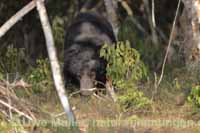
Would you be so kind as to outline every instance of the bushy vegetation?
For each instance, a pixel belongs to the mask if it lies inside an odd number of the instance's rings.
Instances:
[[[193,87],[192,88],[190,94],[188,97],[189,104],[190,102],[192,104],[194,108],[200,108],[200,86],[198,85]]]
[[[29,82],[34,84],[39,82],[41,81],[48,80],[48,77],[51,77],[49,76],[50,74],[50,69],[49,60],[47,59],[38,59],[37,62],[37,67],[31,70],[29,74],[28,80]]]
[[[43,92],[48,90],[50,86],[52,86],[53,85],[52,78],[51,74],[50,63],[48,59],[38,59],[37,62],[37,67],[30,70],[30,72],[28,74],[28,82],[32,84],[33,86],[32,88],[33,92],[37,93],[38,92]]]
[[[133,48],[131,48],[130,44],[127,40],[126,42],[119,42],[115,45],[111,45],[105,44],[102,48],[100,54],[100,56],[104,58],[108,61],[107,68],[107,76],[112,79],[113,85],[117,88],[118,94],[119,103],[123,106],[124,109],[131,107],[138,108],[144,107],[145,105],[149,104],[149,100],[144,95],[137,87],[137,82],[139,81],[146,76],[147,76],[147,70],[145,66],[140,59],[140,56],[138,52]]]

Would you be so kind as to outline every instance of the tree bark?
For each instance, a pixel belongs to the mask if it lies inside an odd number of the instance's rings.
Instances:
[[[185,40],[183,46],[184,44],[184,51],[186,62],[186,64],[188,68],[192,68],[192,70],[200,70],[200,32],[200,0],[182,0],[182,1],[184,4],[185,8],[182,15],[183,15],[182,18],[184,22],[185,25],[182,26]]]
[[[74,123],[75,122],[75,118],[73,113],[70,107],[69,101],[66,95],[63,82],[61,75],[60,67],[58,61],[55,48],[54,41],[52,34],[52,30],[51,30],[47,14],[46,9],[42,0],[36,0],[37,9],[39,13],[40,18],[42,25],[45,36],[48,53],[51,65],[51,67],[53,75],[54,83],[58,94],[63,107],[68,117],[70,123]]]
[[[119,22],[116,11],[117,7],[117,0],[104,0],[104,2],[106,9],[108,21],[111,23],[116,39],[117,39],[118,32],[119,28]]]

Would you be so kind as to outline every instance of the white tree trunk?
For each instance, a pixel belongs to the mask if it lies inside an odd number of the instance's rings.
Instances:
[[[117,35],[118,35],[119,26],[119,22],[118,17],[116,12],[117,8],[117,1],[115,0],[104,0],[104,2],[107,14],[108,21],[111,23],[115,36],[115,37],[118,41]]]
[[[70,107],[70,105],[67,97],[65,92],[63,80],[61,76],[60,66],[59,65],[58,61],[55,47],[54,42],[54,40],[52,34],[52,30],[51,30],[47,14],[46,9],[42,0],[36,0],[37,9],[39,14],[43,29],[45,36],[48,53],[51,65],[51,67],[53,75],[54,83],[59,97],[62,105],[68,117],[70,123],[71,121],[71,123],[75,122],[75,118],[73,113]]]
[[[183,29],[185,41],[184,42],[184,49],[186,60],[186,66],[187,64],[188,68],[194,68],[198,70],[199,72],[200,68],[200,31],[200,0],[182,0],[182,1],[184,4],[185,8],[183,14],[183,18],[185,22],[182,23],[185,23]],[[191,69],[193,70],[195,69]]]

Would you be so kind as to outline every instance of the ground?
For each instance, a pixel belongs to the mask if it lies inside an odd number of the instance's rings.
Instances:
[[[180,133],[199,133],[199,124],[197,120],[195,120],[196,116],[191,117],[191,110],[190,105],[186,104],[183,106],[171,105],[168,103],[154,103],[150,110],[129,110],[123,112],[118,105],[114,103],[110,100],[105,98],[102,99],[96,96],[92,96],[87,98],[83,98],[78,95],[70,97],[71,104],[75,115],[77,120],[80,125],[81,132],[113,132],[113,131],[117,133],[123,132],[146,133],[175,133],[173,132]],[[62,121],[66,121],[66,116],[62,113],[63,111],[58,98],[55,91],[51,90],[52,92],[47,93],[39,96],[38,95],[30,97],[29,98],[30,101],[40,106],[43,112],[50,114],[52,118]],[[53,127],[49,127],[47,126],[43,128],[39,127],[34,131],[51,132],[66,132],[65,128]],[[131,119],[132,124],[126,122]],[[121,126],[116,126],[115,124],[119,124]],[[96,124],[94,121],[91,120],[96,120]],[[97,126],[100,124],[100,127]]]
[[[199,83],[197,78],[189,76],[182,76],[186,74],[179,71],[178,75],[174,74],[173,79],[165,76],[157,90],[155,90],[153,80],[137,85],[151,101],[150,106],[140,109],[135,109],[134,107],[127,109],[123,109],[118,103],[114,103],[109,96],[100,93],[87,97],[82,97],[76,93],[69,95],[69,99],[79,127],[81,132],[95,133],[97,132],[102,133],[106,132],[108,133],[112,132],[121,133],[121,132],[148,133],[196,133],[200,133],[200,114],[195,112],[192,106],[188,103],[186,99],[177,103],[177,99],[180,99],[184,97],[183,93],[184,89],[197,83]],[[20,132],[24,131],[38,133],[55,133],[78,132],[77,128],[73,128],[67,125],[67,118],[64,113],[55,89],[52,83],[50,83],[44,82],[44,86],[33,93],[32,88],[27,88],[26,91],[22,90],[16,90],[18,96],[26,101],[30,103],[31,107],[35,108],[34,114],[37,120],[32,122],[31,124],[27,121],[23,124],[16,120],[9,121],[2,119],[2,114],[0,113],[0,123],[0,133]],[[13,118],[20,120],[18,115],[13,114]],[[75,92],[79,91],[75,88]],[[73,87],[72,85],[67,87]]]

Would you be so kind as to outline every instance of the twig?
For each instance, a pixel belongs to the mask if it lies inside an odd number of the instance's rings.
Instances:
[[[92,95],[99,99],[103,101],[104,101],[106,100],[96,94],[95,93]]]
[[[97,88],[99,89],[95,88],[91,88],[86,90],[81,90],[74,92],[69,95],[69,99],[73,96],[77,94],[79,94],[85,91],[89,92],[93,92],[99,90],[104,90],[106,89],[101,89]]]
[[[107,78],[106,84],[103,83],[99,81],[95,81],[98,83],[102,85],[106,88],[106,90],[111,97],[114,102],[118,101],[117,100],[117,97],[114,91],[114,86],[112,84],[112,80],[109,78]],[[98,88],[98,90],[99,90],[99,89]]]
[[[53,115],[54,118],[61,117],[59,116],[65,115],[65,112],[61,112],[61,113]],[[76,108],[75,105],[74,107],[72,107],[73,112]]]
[[[20,115],[24,116],[25,117],[30,120],[33,120],[30,116],[20,111],[7,103],[1,100],[0,99],[0,103],[5,106],[9,109],[14,111]]]
[[[105,85],[104,83],[99,81],[94,81],[104,86],[106,88],[102,90],[106,90],[111,97],[114,102],[118,101],[117,100],[117,97],[114,91],[114,87],[112,83],[112,80],[109,78],[108,77]],[[99,89],[98,88],[98,90],[99,90]]]
[[[162,66],[161,75],[158,82],[157,87],[159,86],[162,80],[164,72],[165,66],[167,59],[167,58],[172,41],[174,32],[174,31],[176,24],[178,14],[180,6],[180,4],[181,0],[179,0],[178,3],[176,13],[174,18],[173,25],[171,31],[169,40],[167,49],[165,55],[164,60]]]
[[[65,112],[62,112],[54,116],[54,118],[61,117],[59,116],[65,115]]]
[[[152,22],[154,29],[156,27],[155,14],[155,4],[154,0],[152,0]]]
[[[158,81],[157,82],[158,78],[157,80],[157,75],[154,71],[154,81],[155,79],[154,84],[154,89],[155,89],[153,93],[152,94],[151,102],[152,101],[154,100],[154,96],[157,92],[157,87],[158,89],[157,85]]]
[[[19,108],[21,109],[19,110],[25,110],[25,113],[26,111],[28,115],[29,113],[29,117],[30,115],[32,119],[36,119],[34,115],[34,113],[33,115],[30,109],[29,111],[30,107],[29,109],[30,106],[26,107],[28,106],[25,106],[29,104],[24,101],[20,99],[18,99],[18,98],[15,94],[13,90],[14,90],[13,87],[16,87],[12,85],[6,81],[2,81],[4,80],[0,81],[0,94],[1,98],[3,98],[9,101],[8,102],[7,104],[11,105],[10,106],[14,105]],[[8,118],[12,119],[12,110],[10,107],[8,110],[8,114],[11,116]],[[26,104],[21,104],[24,103]]]
[[[106,89],[113,100],[115,103],[117,101],[117,97],[114,91],[114,88],[112,84],[112,80],[111,79],[107,79],[106,85]]]
[[[105,88],[106,86],[103,82],[95,80],[95,82],[99,84],[104,86]]]

